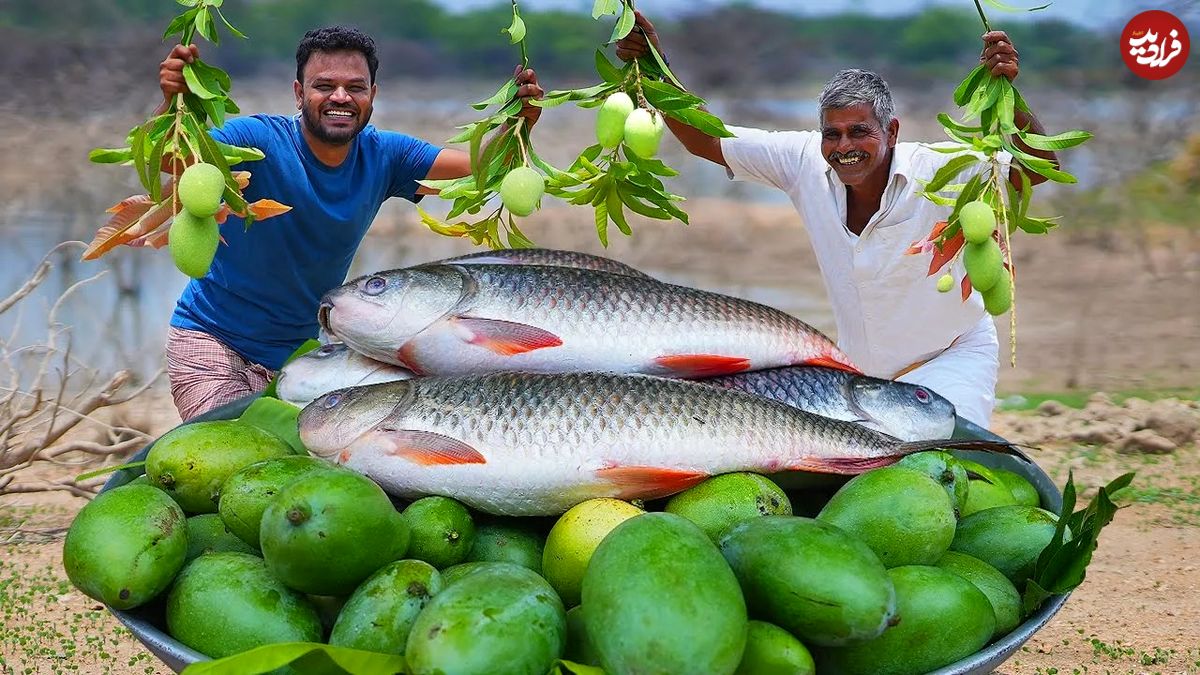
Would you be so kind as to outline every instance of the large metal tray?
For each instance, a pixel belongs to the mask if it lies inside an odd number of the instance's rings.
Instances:
[[[1010,633],[976,653],[957,662],[935,671],[929,675],[984,675],[993,671],[1020,649],[1027,640],[1050,621],[1068,599],[1069,595],[1052,596],[1032,615]],[[153,609],[143,607],[128,611],[108,608],[149,651],[175,672],[181,672],[187,665],[209,658],[178,642],[164,631],[161,618]],[[1022,461],[1012,456],[978,452],[955,453],[990,467],[1010,469],[1030,480],[1040,494],[1043,507],[1056,512],[1061,509],[1061,493],[1044,471],[1034,463]],[[249,397],[210,411],[186,423],[222,419],[233,419],[239,417],[256,397]],[[124,469],[114,473],[102,488],[102,492],[124,484],[142,474],[143,469]],[[152,442],[136,454],[131,461],[143,460],[153,444]]]

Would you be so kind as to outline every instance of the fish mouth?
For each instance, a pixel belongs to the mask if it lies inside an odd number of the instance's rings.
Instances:
[[[319,307],[317,318],[320,327],[332,340],[336,337],[334,332],[330,326],[330,318],[331,312],[334,306],[330,301],[322,301]]]

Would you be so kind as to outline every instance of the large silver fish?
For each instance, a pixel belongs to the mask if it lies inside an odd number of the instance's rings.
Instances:
[[[673,494],[715,474],[742,471],[769,473],[792,470],[852,475],[894,462],[906,454],[930,448],[957,447],[1011,451],[1007,446],[981,441],[901,441],[853,423],[821,417],[766,398],[687,381],[637,375],[497,373],[478,376],[423,378],[337,390],[304,407],[298,422],[300,438],[312,452],[369,476],[393,495],[410,498],[433,494],[452,497],[485,512],[507,515],[556,515],[590,497],[654,498]]]
[[[436,261],[440,263],[475,264],[512,264],[556,266],[595,270],[650,279],[648,275],[628,265],[606,257],[566,250],[539,248],[520,248],[483,251]]]
[[[787,365],[823,365],[859,372],[849,359],[827,336],[789,314],[754,302],[649,279],[567,267],[472,264],[435,264],[388,271],[360,277],[324,295],[319,314],[320,325],[333,338],[374,359],[403,366],[421,375],[449,375],[504,371],[557,372],[599,371],[652,374],[670,377],[705,377]]]
[[[950,438],[956,427],[956,412],[953,404],[927,387],[855,374],[832,368],[801,366],[767,369],[702,380],[704,384],[743,391],[775,400],[823,416],[857,423],[906,441]]]
[[[330,343],[308,352],[287,364],[281,369],[277,383],[277,393],[280,398],[299,406],[304,406],[316,398],[333,390],[351,386],[379,383],[412,378],[414,373],[406,369],[390,364],[379,362],[357,353],[340,343]]]

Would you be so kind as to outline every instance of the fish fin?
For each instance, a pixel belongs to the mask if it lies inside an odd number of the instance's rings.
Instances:
[[[544,348],[563,345],[561,338],[550,332],[537,327],[515,322],[491,319],[464,317],[454,319],[455,324],[469,332],[470,336],[464,336],[467,342],[483,347],[501,355],[510,356]]]
[[[413,372],[416,376],[421,376],[426,374],[418,360],[414,343],[410,340],[400,347],[396,352],[396,359],[402,366]]]
[[[691,378],[698,378],[720,376],[750,370],[750,362],[749,358],[707,354],[679,354],[658,357],[654,360],[655,364],[670,371],[672,377]]]
[[[943,439],[939,440],[925,440],[902,443],[899,449],[901,453],[905,455],[926,450],[968,450],[1012,455],[1025,462],[1032,463],[1031,459],[1022,451],[1021,447],[1031,448],[1030,447],[1008,442],[988,440],[970,439]]]
[[[400,457],[424,466],[466,464],[482,464],[487,462],[484,456],[471,446],[459,440],[433,432],[414,430],[395,430],[381,429],[392,446],[386,450],[386,454]]]
[[[891,465],[899,460],[904,454],[870,457],[815,457],[803,458],[798,463],[785,467],[786,470],[828,474],[855,475],[873,469]]]
[[[821,356],[817,357],[805,359],[798,365],[809,366],[818,366],[831,368],[859,375],[865,375],[862,371],[856,367],[838,359],[832,356]]]
[[[670,495],[684,490],[709,477],[711,474],[699,471],[648,466],[622,466],[618,465],[596,470],[597,477],[616,485],[620,490],[619,497],[623,499],[644,498],[655,498]]]

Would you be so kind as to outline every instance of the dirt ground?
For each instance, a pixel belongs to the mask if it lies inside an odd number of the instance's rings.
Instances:
[[[1062,486],[1070,469],[1079,485],[1093,488],[1131,469],[1139,474],[1114,523],[1105,531],[1085,582],[1069,599],[1062,611],[997,672],[1015,675],[1035,673],[1200,673],[1200,458],[1196,452],[1200,412],[1195,402],[1200,348],[1200,301],[1194,290],[1200,277],[1200,240],[1186,232],[1146,230],[1140,240],[1128,234],[1099,237],[1068,231],[1018,242],[1018,366],[1002,366],[1000,396],[1052,391],[1188,390],[1184,401],[1112,403],[1098,396],[1081,412],[1045,405],[1037,411],[997,413],[993,430],[1039,448],[1032,457]],[[83,499],[59,494],[0,495],[0,605],[4,626],[0,640],[0,673],[163,673],[167,670],[100,606],[71,587],[61,568],[61,536]],[[607,254],[631,264],[661,271],[704,269],[706,278],[756,285],[787,285],[821,292],[819,278],[803,232],[790,208],[770,206],[735,207],[699,200],[688,205],[699,216],[690,227],[641,223],[633,239],[616,239]],[[602,252],[593,238],[580,236],[590,215],[547,209],[529,229],[543,245]],[[130,406],[129,414],[150,434],[159,434],[179,422],[161,382]],[[425,236],[411,218],[384,215],[372,234],[378,247]],[[468,250],[462,242],[448,242],[445,254]],[[77,467],[47,469],[71,476]],[[1140,445],[1128,438],[1158,437]],[[1004,343],[1009,321],[999,322]]]

